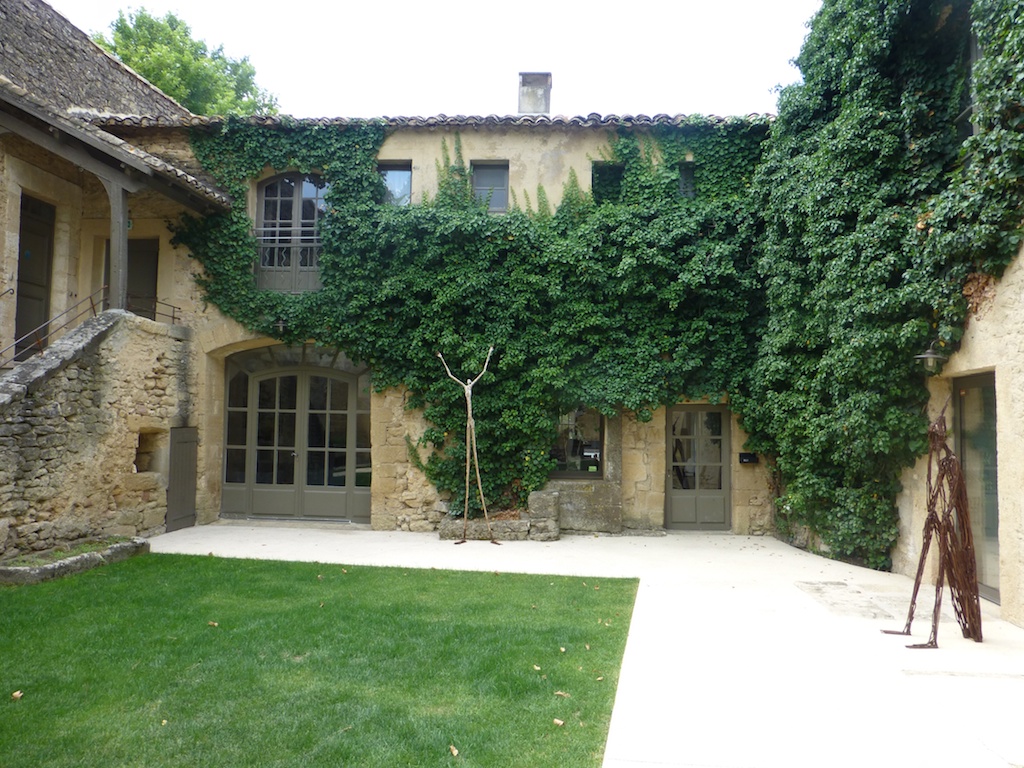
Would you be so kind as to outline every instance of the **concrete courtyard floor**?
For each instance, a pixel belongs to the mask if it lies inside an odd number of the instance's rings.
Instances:
[[[928,640],[935,589],[922,587],[911,638],[883,634],[881,630],[903,628],[914,581],[816,557],[773,539],[716,534],[674,533],[656,537],[568,536],[557,542],[505,542],[501,547],[474,540],[458,547],[431,534],[368,531],[364,527],[333,524],[226,521],[154,537],[151,551],[238,557],[429,568],[640,578],[605,754],[604,768],[664,767],[741,768],[872,766],[910,768],[1002,768],[1024,765],[1024,629],[1000,620],[998,606],[982,600],[984,643],[964,639],[952,614],[947,589],[936,650],[911,650],[906,643]]]

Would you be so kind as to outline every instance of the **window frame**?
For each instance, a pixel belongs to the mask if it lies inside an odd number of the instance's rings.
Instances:
[[[480,202],[486,202],[488,213],[503,213],[509,211],[510,186],[508,161],[498,160],[475,160],[470,163],[472,189],[475,199]],[[503,186],[483,185],[480,171],[504,170]],[[496,204],[495,191],[500,191],[499,202],[503,201],[502,205]]]
[[[322,286],[319,269],[319,260],[321,248],[320,224],[326,213],[326,196],[331,186],[320,174],[291,171],[262,179],[257,186],[256,201],[255,234],[260,245],[254,267],[258,289],[287,293],[301,293],[319,290]],[[268,190],[284,183],[292,183],[292,193],[290,197],[280,194],[268,198]],[[307,203],[312,203],[312,218],[307,217]],[[316,195],[307,196],[308,185],[312,185]],[[267,219],[273,208],[275,215],[273,219]]]
[[[381,176],[385,186],[385,194],[382,204],[404,207],[412,204],[412,161],[391,160],[387,161],[378,161],[377,170]],[[408,174],[404,199],[395,197],[394,190],[387,180],[390,173],[401,173]]]
[[[572,469],[568,468],[563,469],[555,468],[549,474],[550,480],[569,479],[605,479],[606,419],[597,409],[580,406],[573,411],[559,417],[558,435],[548,454],[558,462],[557,452],[561,449],[563,433],[575,430],[580,418],[597,418],[597,435],[581,435],[584,439],[567,436],[565,442],[565,461],[567,465],[570,453],[575,454],[574,444],[578,444],[580,467]],[[591,455],[586,455],[589,450]]]

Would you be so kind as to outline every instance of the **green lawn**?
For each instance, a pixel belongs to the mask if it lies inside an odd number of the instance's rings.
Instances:
[[[0,588],[0,764],[7,768],[54,766],[219,766],[592,766],[600,766],[637,582],[632,580],[479,573],[259,561],[149,554],[73,577],[31,586]]]

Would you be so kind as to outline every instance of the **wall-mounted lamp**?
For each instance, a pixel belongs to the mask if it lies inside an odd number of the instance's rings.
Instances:
[[[287,326],[284,320],[279,318],[276,322],[275,325],[278,335],[283,335],[284,332]]]
[[[930,374],[937,373],[942,364],[947,361],[948,356],[942,354],[936,350],[936,345],[940,343],[938,340],[933,340],[926,351],[921,354],[914,356],[914,359],[923,363],[926,371]]]

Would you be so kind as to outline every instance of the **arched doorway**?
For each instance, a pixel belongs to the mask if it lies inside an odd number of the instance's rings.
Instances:
[[[370,372],[353,364],[338,353],[310,345],[298,347],[270,347],[236,354],[226,360],[225,425],[222,514],[258,517],[347,520],[366,523],[370,520],[371,449],[370,442]]]

